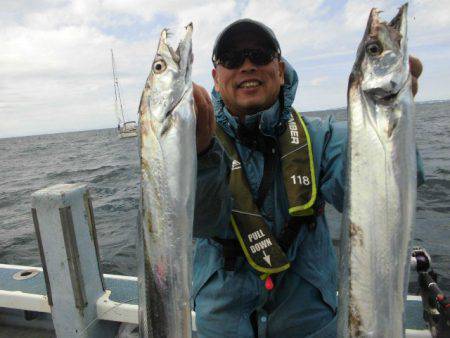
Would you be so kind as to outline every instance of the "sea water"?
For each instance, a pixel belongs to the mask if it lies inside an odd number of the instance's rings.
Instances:
[[[104,273],[136,275],[135,249],[139,192],[139,168],[137,138],[119,139],[115,129],[101,130],[0,139],[0,263],[36,266],[41,266],[31,214],[31,193],[54,184],[84,182],[88,184],[93,200],[95,220],[100,248],[101,261]],[[417,216],[413,244],[425,247],[431,255],[433,268],[438,274],[440,286],[450,294],[450,101],[435,101],[416,105],[417,145],[424,163],[426,182],[418,189]],[[326,209],[331,233],[337,238],[341,219],[339,214],[328,205]],[[338,120],[346,120],[345,108],[318,112],[306,112],[306,116],[322,118],[332,115]],[[410,294],[417,291],[417,281],[412,277],[410,285]]]

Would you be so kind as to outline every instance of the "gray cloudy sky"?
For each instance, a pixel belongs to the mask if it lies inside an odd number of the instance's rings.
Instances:
[[[239,18],[248,17],[264,22],[274,30],[280,41],[283,53],[299,74],[300,80],[295,106],[302,111],[346,106],[347,77],[354,61],[356,48],[362,36],[370,7],[376,7],[385,10],[384,17],[389,20],[403,2],[394,0],[364,1],[358,0],[336,1],[299,0],[291,1],[225,1],[79,0],[72,1],[54,0],[2,0],[0,18],[0,138],[14,136],[113,127],[117,124],[114,112],[113,89],[111,70],[110,49],[114,49],[126,114],[129,119],[135,119],[141,91],[154,55],[160,31],[166,26],[178,33],[189,21],[194,23],[194,81],[210,89],[212,85],[210,54],[215,37],[227,24]],[[450,98],[450,0],[410,0],[409,40],[410,52],[423,60],[425,70],[420,80],[420,90],[417,101]]]

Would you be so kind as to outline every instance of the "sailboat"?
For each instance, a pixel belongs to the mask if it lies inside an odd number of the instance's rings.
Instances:
[[[137,137],[137,125],[135,121],[126,121],[121,97],[118,79],[116,72],[115,60],[112,48],[111,51],[112,69],[113,75],[114,89],[115,107],[115,111],[118,122],[117,128],[119,137],[122,138]]]

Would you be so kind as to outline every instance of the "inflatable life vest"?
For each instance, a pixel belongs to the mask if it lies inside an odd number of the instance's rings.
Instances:
[[[242,165],[242,161],[230,136],[219,126],[216,131],[216,136],[227,154],[232,161],[232,165],[230,177],[230,187],[234,202],[231,219],[231,224],[244,254],[251,267],[264,274],[260,277],[264,279],[271,274],[283,271],[290,267],[290,263],[285,253],[270,230],[268,225],[262,216],[252,195],[247,178]],[[279,149],[268,149],[274,153],[278,150],[289,204],[289,213],[292,218],[302,218],[314,215],[316,202],[317,192],[311,141],[303,119],[298,113],[292,110],[286,129],[278,139]]]

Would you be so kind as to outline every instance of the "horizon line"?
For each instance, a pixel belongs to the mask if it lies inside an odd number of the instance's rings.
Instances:
[[[83,132],[96,131],[112,129],[117,129],[117,127],[107,127],[103,128],[87,129],[80,130],[60,131],[52,132],[48,132],[33,134],[26,134],[22,135],[8,136],[4,137],[0,136],[0,140],[17,138],[28,137],[39,136],[54,135],[61,134],[76,133]],[[302,113],[317,113],[330,111],[335,110],[342,110],[346,109],[346,105],[341,107],[327,108],[323,109],[313,110],[304,110],[306,111],[296,110]],[[424,104],[439,102],[444,102],[449,101],[450,103],[450,98],[446,99],[434,99],[414,102],[419,105]]]

